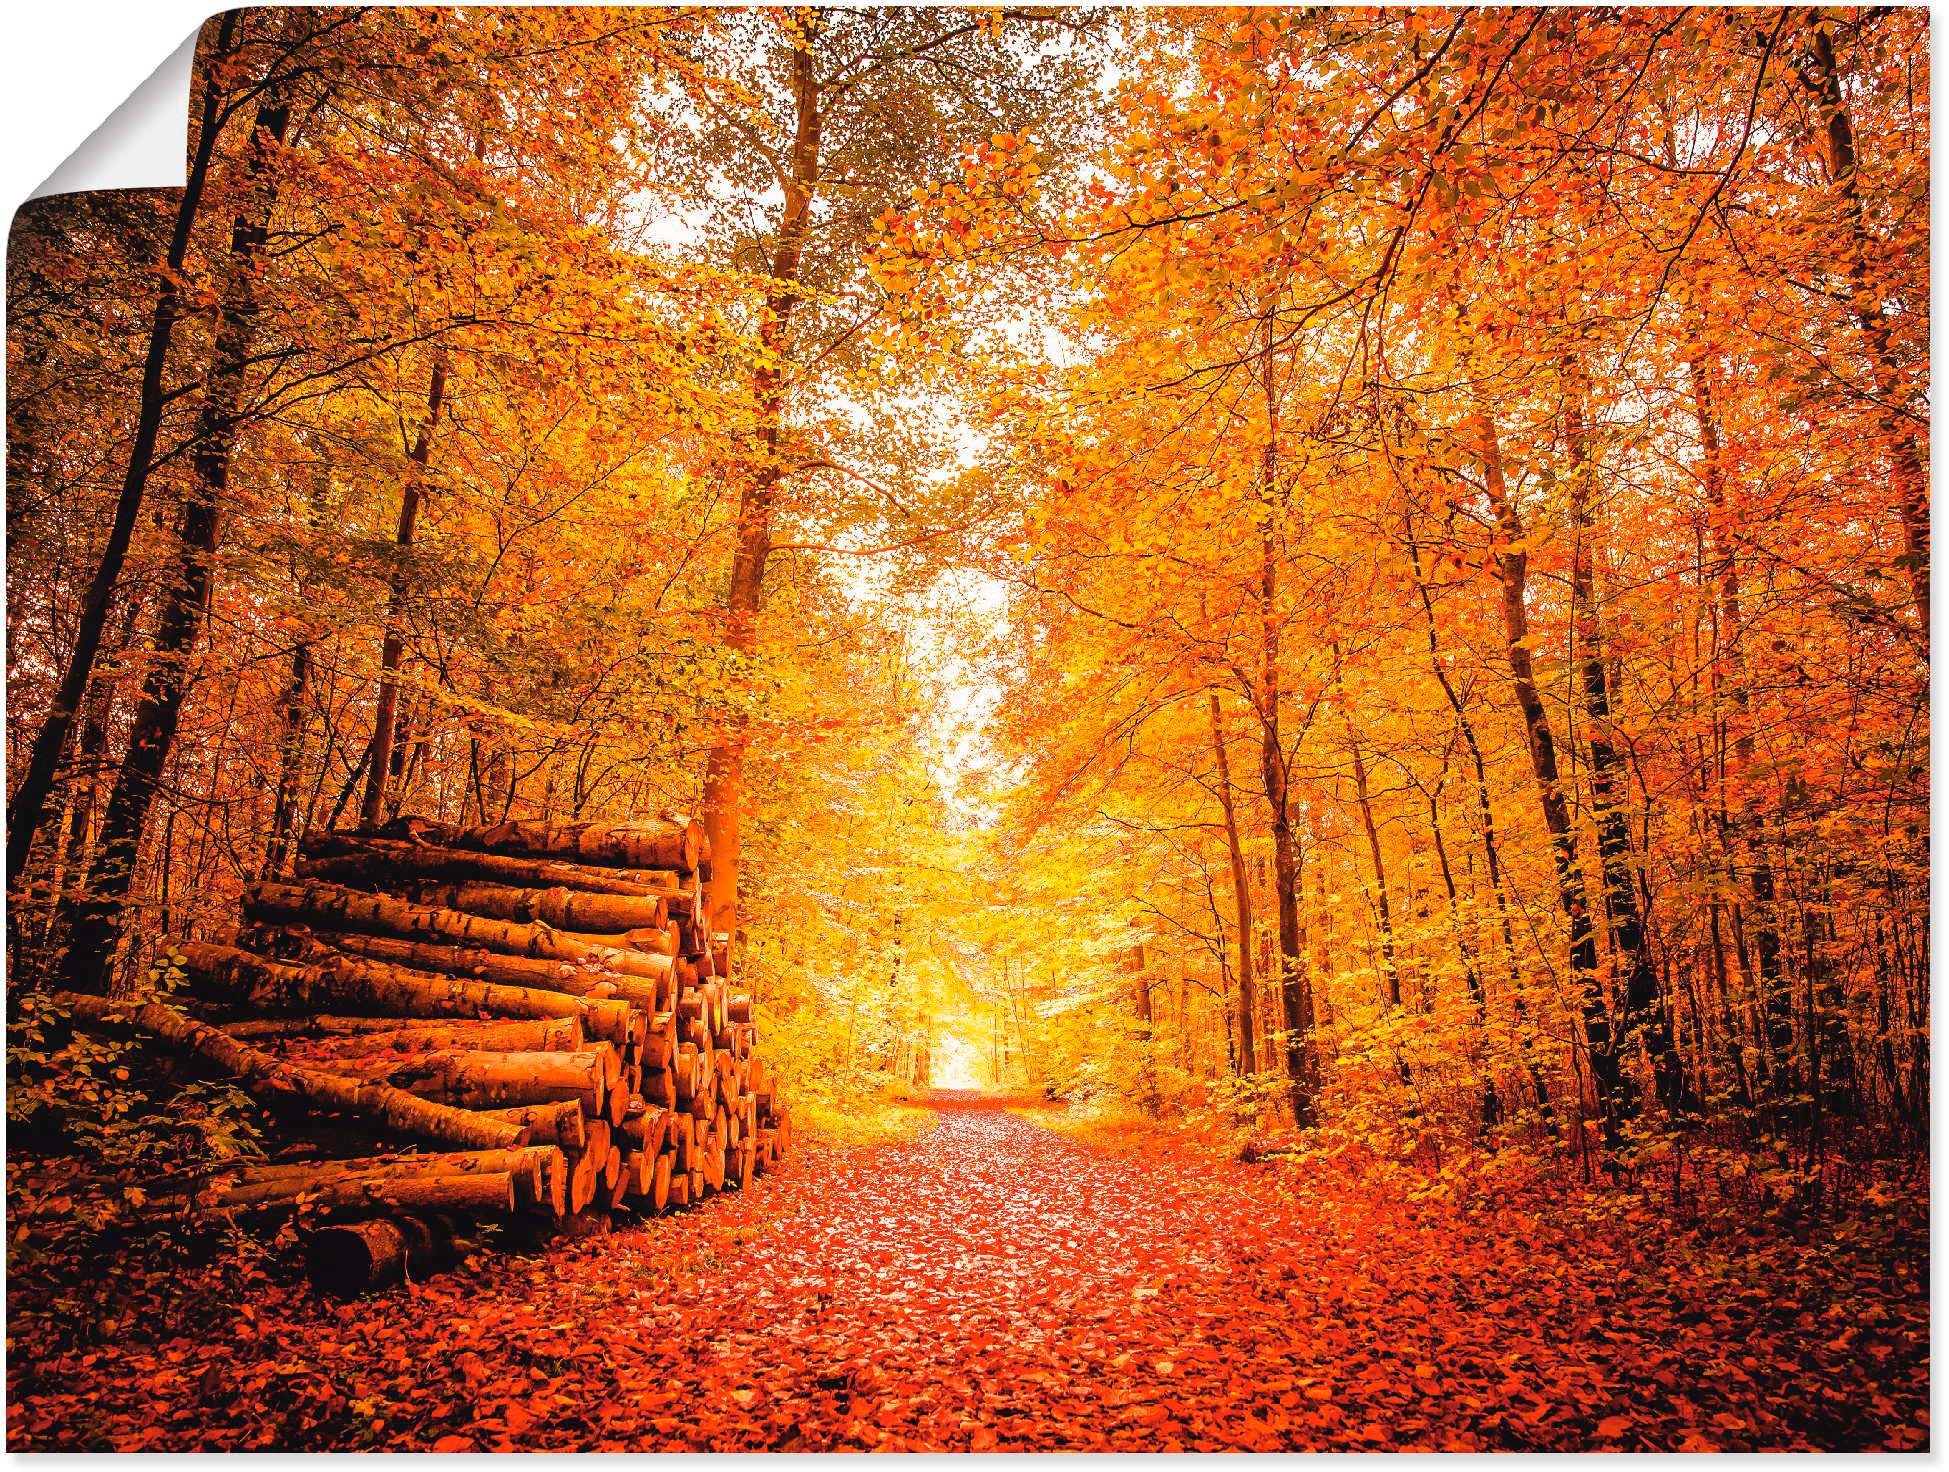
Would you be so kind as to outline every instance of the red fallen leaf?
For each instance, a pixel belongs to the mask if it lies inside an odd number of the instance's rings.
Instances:
[[[473,1440],[465,1436],[451,1434],[440,1438],[433,1443],[431,1451],[441,1454],[455,1454],[473,1452],[475,1445]]]
[[[1597,1423],[1596,1430],[1599,1436],[1609,1439],[1621,1437],[1629,1431],[1633,1423],[1627,1416],[1613,1415],[1602,1419]]]
[[[977,1428],[970,1437],[969,1446],[970,1450],[978,1452],[990,1450],[996,1446],[998,1438],[993,1428],[983,1426]]]

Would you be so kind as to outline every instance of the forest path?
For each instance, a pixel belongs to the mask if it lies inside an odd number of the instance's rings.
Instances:
[[[1921,1445],[1926,1439],[1926,1267],[1896,1238],[1823,1264],[1846,1295],[1785,1271],[1810,1250],[1789,1237],[1755,1245],[1658,1236],[1641,1221],[1568,1213],[1560,1191],[1500,1191],[1473,1208],[1421,1201],[1345,1170],[1300,1175],[1156,1148],[1111,1151],[1065,1137],[980,1098],[937,1097],[938,1126],[915,1141],[847,1153],[805,1150],[782,1172],[669,1219],[529,1258],[494,1255],[425,1283],[342,1306],[294,1286],[258,1285],[242,1318],[197,1334],[56,1359],[9,1391],[12,1448],[923,1450],[1730,1447]]]

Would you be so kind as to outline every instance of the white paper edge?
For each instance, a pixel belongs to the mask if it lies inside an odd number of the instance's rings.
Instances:
[[[185,185],[191,75],[198,33],[194,30],[28,198],[94,190],[128,188],[180,188]]]

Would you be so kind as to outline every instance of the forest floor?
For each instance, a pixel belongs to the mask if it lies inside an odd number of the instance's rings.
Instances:
[[[853,1151],[805,1150],[784,1170],[697,1210],[532,1256],[488,1255],[429,1282],[339,1305],[273,1274],[198,1330],[146,1338],[134,1327],[93,1348],[40,1354],[9,1325],[9,1450],[364,1449],[1046,1450],[1924,1448],[1927,1444],[1927,1234],[1922,1202],[1815,1228],[1661,1224],[1626,1195],[1510,1187],[1493,1200],[1422,1199],[1354,1173],[1232,1164],[1189,1152],[1101,1148],[979,1099],[941,1098],[938,1126],[916,1140]]]

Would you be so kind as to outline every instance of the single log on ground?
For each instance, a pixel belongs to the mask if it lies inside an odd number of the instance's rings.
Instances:
[[[675,963],[673,957],[610,944],[608,938],[555,930],[547,926],[484,918],[445,908],[413,905],[404,901],[320,882],[293,885],[264,880],[245,893],[245,912],[254,918],[284,924],[298,922],[317,930],[362,932],[525,957],[604,965],[620,973],[652,981],[670,973]]]
[[[78,1017],[100,1022],[122,1022],[192,1052],[236,1078],[253,1093],[268,1096],[296,1096],[320,1107],[371,1118],[393,1130],[477,1149],[510,1148],[523,1142],[526,1127],[453,1108],[380,1083],[362,1082],[289,1062],[243,1043],[159,1003],[135,1004],[64,992],[55,1000]],[[401,1202],[405,1205],[439,1205],[431,1201]]]
[[[364,1221],[331,1224],[308,1233],[305,1243],[305,1267],[312,1284],[321,1290],[344,1298],[404,1281],[419,1280],[452,1266],[458,1260],[463,1240],[459,1223],[452,1217],[401,1213]]]
[[[523,1125],[529,1129],[529,1143],[533,1145],[551,1144],[577,1155],[586,1147],[585,1117],[580,1098],[544,1103],[519,1105],[488,1111],[494,1117]]]
[[[674,871],[654,871],[647,877],[630,875],[628,871],[434,846],[400,840],[342,834],[325,834],[306,838],[303,848],[309,856],[298,868],[302,877],[390,891],[395,885],[434,879],[461,881],[478,880],[523,888],[565,888],[585,893],[640,898],[669,897],[679,888],[680,878]]]
[[[509,956],[494,952],[350,932],[328,931],[306,936],[306,956],[328,958],[334,954],[362,957],[440,980],[457,976],[500,988],[550,992],[567,999],[587,998],[587,1008],[571,1008],[561,1015],[583,1015],[589,1035],[623,1046],[629,1040],[628,1009],[653,1010],[659,988],[638,978],[620,976],[606,970],[550,960]]]

